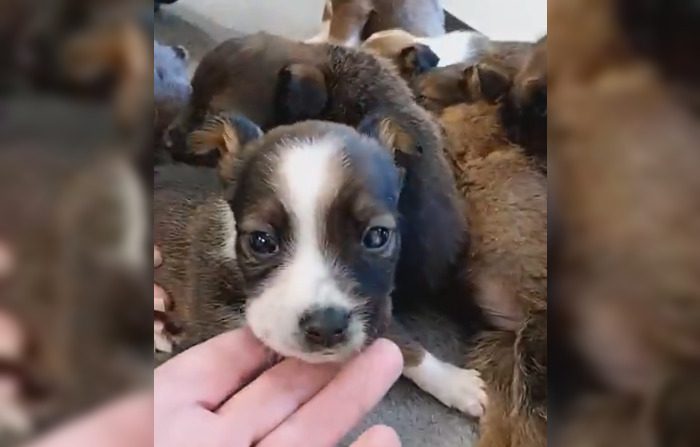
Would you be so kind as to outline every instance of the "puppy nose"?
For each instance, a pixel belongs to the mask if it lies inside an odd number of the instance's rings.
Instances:
[[[308,342],[314,345],[325,347],[332,347],[344,341],[345,341],[350,319],[350,314],[347,310],[336,307],[327,307],[306,312],[300,320],[300,326]]]

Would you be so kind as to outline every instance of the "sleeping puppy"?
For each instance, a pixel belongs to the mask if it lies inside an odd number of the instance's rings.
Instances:
[[[410,82],[419,103],[432,112],[438,112],[448,106],[466,102],[472,103],[482,101],[498,104],[499,125],[505,128],[507,137],[514,143],[519,145],[538,160],[541,169],[546,171],[547,152],[546,143],[547,92],[546,61],[546,38],[534,45],[525,43],[505,43],[498,49],[494,48],[480,57],[478,63],[460,64],[434,69],[413,77]]]
[[[21,75],[29,81],[32,87],[109,101],[120,124],[128,130],[141,130],[142,124],[150,120],[145,111],[150,108],[150,92],[149,71],[152,61],[147,38],[153,26],[148,17],[143,18],[144,6],[135,2],[68,0],[35,7],[19,42],[17,51],[20,55],[18,69]],[[148,16],[153,16],[149,9]]]
[[[232,215],[219,195],[213,203],[186,198],[186,206],[196,208],[177,213],[194,216],[184,220],[171,214],[178,208],[167,201],[172,189],[156,177],[156,242],[163,252],[165,272],[172,268],[181,281],[171,292],[178,302],[178,289],[193,291],[192,278],[205,278],[205,290],[225,290],[221,299],[187,298],[176,318],[218,332],[242,323],[241,313],[255,334],[277,353],[311,362],[342,361],[382,334],[396,340],[405,356],[405,375],[445,404],[477,417],[483,413],[484,396],[477,371],[461,369],[437,359],[407,335],[392,318],[392,294],[406,226],[400,219],[399,192],[405,192],[400,169],[393,164],[390,150],[375,140],[341,124],[312,121],[277,128],[240,149],[241,125],[216,117],[191,137],[193,151],[223,148],[219,168],[228,185],[225,193]],[[197,253],[177,253],[194,242],[178,243],[184,234],[206,246]],[[194,263],[196,267],[166,267],[168,258]],[[213,335],[194,330],[199,334],[184,346]],[[233,272],[222,277],[218,272],[227,267]],[[215,197],[218,191],[207,188],[209,196]],[[195,269],[209,269],[209,274],[196,273]],[[172,179],[186,178],[184,174],[172,174]],[[157,280],[168,290],[168,280]],[[213,236],[211,227],[220,228]]]
[[[469,258],[463,267],[462,275],[491,328],[480,333],[470,356],[470,364],[482,371],[490,392],[490,403],[481,427],[480,446],[521,446],[546,445],[546,398],[547,254],[547,179],[522,148],[509,142],[500,119],[498,100],[508,94],[509,84],[490,81],[498,75],[488,72],[489,67],[478,64],[461,71],[467,83],[458,97],[430,103],[432,110],[439,115],[447,140],[447,149],[460,191],[465,200],[470,232]],[[430,73],[432,82],[441,72],[437,70]],[[461,102],[445,107],[440,103]],[[419,90],[416,94],[432,93]],[[433,83],[423,82],[425,88]]]
[[[442,67],[459,63],[475,62],[479,56],[486,52],[491,44],[486,36],[474,31],[454,31],[440,36],[428,37],[419,37],[400,29],[392,29],[375,33],[362,43],[361,49],[386,58],[393,62],[404,79],[409,80],[416,76],[436,67]]]
[[[510,93],[505,98],[501,118],[510,139],[525,148],[527,152],[537,157],[546,167],[547,155],[547,41],[546,36],[537,42],[530,52],[525,62],[515,75]]]
[[[396,28],[405,30],[417,36],[436,36],[444,34],[444,13],[440,0],[326,0],[322,20],[322,28],[320,33],[308,40],[308,44],[326,42],[352,47],[356,47],[375,32]]]

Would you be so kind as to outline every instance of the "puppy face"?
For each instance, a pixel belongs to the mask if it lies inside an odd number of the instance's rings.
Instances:
[[[355,353],[380,333],[390,317],[390,297],[400,245],[397,208],[401,180],[388,151],[372,140],[343,125],[309,121],[295,125],[276,128],[243,153],[231,204],[237,224],[236,254],[244,278],[247,296],[246,319],[256,336],[278,353],[312,362],[340,361]]]
[[[493,103],[501,101],[509,92],[512,82],[512,75],[504,67],[486,62],[482,62],[475,64],[458,64],[431,70],[416,78],[412,85],[418,100],[426,109],[437,113],[449,106],[465,102],[472,103],[482,101]]]

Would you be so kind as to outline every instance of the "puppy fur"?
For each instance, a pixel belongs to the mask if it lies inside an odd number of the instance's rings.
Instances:
[[[143,122],[150,122],[145,111],[151,107],[149,71],[152,60],[146,29],[150,33],[151,25],[144,26],[137,19],[139,13],[143,12],[143,6],[132,2],[70,0],[40,6],[33,1],[33,11],[18,45],[17,53],[22,55],[17,65],[20,73],[35,87],[108,100],[120,125],[129,131],[141,130]]]
[[[405,30],[417,36],[436,36],[444,34],[444,12],[440,0],[327,0],[324,9],[322,29],[320,33],[309,40],[309,43],[327,42],[345,46],[356,47],[363,41],[376,32],[396,28]]]
[[[396,224],[403,243],[397,271],[396,290],[392,295],[394,303],[414,297],[425,301],[442,283],[438,281],[432,282],[428,276],[417,277],[422,273],[445,275],[449,274],[450,262],[441,257],[430,259],[425,251],[419,255],[414,255],[416,249],[424,250],[438,246],[448,239],[461,236],[461,227],[455,226],[458,232],[436,239],[434,245],[416,245],[416,240],[406,236],[419,234],[426,237],[422,222],[430,216],[431,220],[439,219],[448,211],[456,220],[462,216],[452,194],[442,192],[438,195],[428,187],[428,182],[437,187],[439,181],[452,185],[449,170],[441,156],[440,139],[427,115],[411,101],[391,115],[378,112],[367,116],[359,125],[360,129],[374,136],[388,148],[404,173],[404,184],[398,206],[400,217]],[[392,319],[386,333],[398,342],[404,354],[406,368],[404,373],[424,390],[432,394],[445,404],[474,416],[482,415],[485,396],[481,380],[475,371],[461,369],[437,359],[416,342]],[[306,355],[298,348],[295,336],[289,337],[289,331],[281,335],[275,328],[290,326],[280,323],[263,330],[263,336],[275,349],[284,353],[293,352],[298,356],[314,362],[319,357]],[[258,327],[266,328],[271,320],[256,309],[263,305],[251,306],[252,321],[259,321]],[[196,151],[204,152],[217,145],[210,143],[199,144],[205,139],[197,137],[191,146]],[[234,214],[239,216],[246,208],[245,202],[233,200]],[[269,301],[264,290],[253,289],[247,294],[261,296],[260,303]],[[345,94],[345,86],[337,85],[333,91],[340,97]],[[237,182],[247,183],[240,172],[231,177]],[[349,117],[360,116],[359,110],[345,109]],[[410,95],[400,81],[394,85],[403,86],[404,90],[398,90],[410,100]],[[331,351],[323,358],[330,361],[338,354]],[[263,170],[257,177],[268,175],[268,170]],[[361,55],[372,62],[377,63],[371,56]],[[460,247],[449,246],[455,253]],[[259,280],[261,273],[257,272],[254,279]],[[279,274],[284,278],[288,269]],[[304,190],[294,194],[304,196]],[[251,272],[262,269],[251,267]],[[303,72],[307,67],[299,67]],[[430,264],[437,259],[438,264]]]
[[[438,111],[452,104],[482,100],[501,105],[498,110],[501,122],[510,141],[522,147],[528,155],[535,157],[541,169],[546,172],[547,155],[546,138],[547,120],[546,38],[535,44],[502,42],[495,44],[472,64],[458,64],[425,72],[417,76],[413,76],[409,81],[417,96],[418,101],[429,110]]]
[[[551,139],[557,150],[550,156],[556,172],[557,218],[561,234],[554,249],[561,261],[556,284],[558,309],[553,320],[561,328],[562,352],[575,352],[593,380],[566,380],[572,365],[560,361],[554,371],[553,391],[568,396],[565,408],[570,417],[563,421],[560,438],[563,444],[601,446],[618,444],[697,445],[697,384],[700,337],[697,323],[700,313],[700,257],[696,248],[700,240],[697,199],[700,188],[697,173],[699,162],[697,116],[673,93],[683,75],[692,74],[692,64],[676,77],[666,77],[682,66],[655,65],[672,58],[637,51],[639,34],[629,32],[629,24],[619,16],[646,17],[647,3],[599,1],[550,2],[554,35],[550,42]],[[667,20],[676,13],[680,22],[692,17],[689,3],[680,2],[672,7],[658,3]],[[666,31],[642,26],[637,22],[645,42],[671,42]],[[685,51],[685,42],[676,42],[678,46],[660,50],[670,56]],[[579,29],[595,31],[595,39],[585,40]]]
[[[491,44],[486,36],[474,31],[456,31],[433,37],[417,37],[401,29],[393,29],[375,33],[362,43],[361,49],[386,58],[393,62],[404,79],[408,80],[434,67],[443,67],[459,63],[473,63],[484,53],[488,50]]]
[[[165,258],[163,284],[174,292],[176,307],[175,319],[186,323],[186,339],[178,342],[180,349],[246,322],[260,338],[278,353],[311,361],[342,360],[384,332],[391,314],[390,296],[400,245],[399,235],[390,239],[384,252],[367,255],[355,248],[368,223],[390,227],[395,226],[400,180],[389,153],[374,140],[360,135],[350,128],[339,124],[308,122],[276,129],[243,149],[242,133],[231,126],[239,140],[225,144],[229,153],[221,166],[226,193],[214,170],[181,165],[160,168],[156,173],[155,228],[157,244],[162,245]],[[331,305],[353,307],[347,342],[338,346],[330,346],[319,352],[298,338],[303,313],[318,307]],[[318,213],[320,228],[304,218],[301,200],[313,190],[309,175],[293,167],[295,160],[313,162],[316,157],[328,165],[318,173],[336,173],[317,184],[329,193],[328,208],[308,209]],[[259,256],[250,247],[249,237],[262,230],[276,235],[281,247],[275,256]],[[309,231],[317,231],[325,255],[318,256],[317,265],[309,266],[316,240],[303,239]],[[286,193],[287,188],[294,188],[294,177],[303,180],[304,191]],[[333,180],[344,183],[337,189],[327,189]],[[207,127],[206,132],[216,133],[219,129]],[[321,202],[308,202],[308,206],[321,206]],[[308,272],[327,273],[319,276]]]
[[[546,165],[547,159],[547,41],[545,35],[532,49],[525,62],[515,75],[512,87],[504,101],[504,105],[501,111],[501,118],[511,140],[520,145],[530,154],[538,158],[541,164]]]
[[[371,55],[337,46],[304,44],[263,33],[226,41],[205,56],[196,71],[192,83],[193,91],[190,103],[171,130],[174,135],[189,134],[209,116],[235,111],[260,124],[263,129],[311,118],[344,123],[354,127],[362,125],[368,133],[386,120],[396,125],[390,126],[400,138],[392,138],[391,143],[403,146],[395,151],[397,162],[407,172],[399,206],[402,215],[401,230],[404,242],[398,270],[394,303],[399,306],[411,300],[429,300],[438,293],[464,244],[465,228],[463,214],[449,166],[443,153],[441,135],[432,117],[414,102],[410,91],[393,70]]]
[[[458,98],[442,98],[430,105],[440,118],[447,140],[446,148],[461,193],[465,200],[470,232],[469,256],[462,274],[491,328],[480,333],[470,356],[470,364],[482,372],[490,392],[489,406],[482,424],[479,446],[519,446],[546,445],[546,358],[547,258],[547,180],[522,148],[509,142],[500,119],[499,104],[491,103],[488,98],[502,98],[508,90],[508,84],[485,82],[489,77],[477,72],[482,69],[477,66],[467,70],[474,79],[467,89],[463,89]],[[441,104],[467,97],[471,101],[442,108]]]

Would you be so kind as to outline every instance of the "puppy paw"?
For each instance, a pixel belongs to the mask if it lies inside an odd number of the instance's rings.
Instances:
[[[480,418],[484,413],[487,402],[486,387],[484,382],[481,378],[479,372],[473,369],[463,369],[446,363],[446,368],[444,382],[436,391],[435,397],[447,406],[454,408],[472,417]]]
[[[406,367],[403,374],[410,379],[422,389],[432,395],[445,405],[458,410],[472,417],[480,418],[484,413],[487,402],[486,387],[484,382],[481,378],[479,372],[473,369],[463,369],[446,362],[441,361],[427,352],[420,363],[416,366]]]

